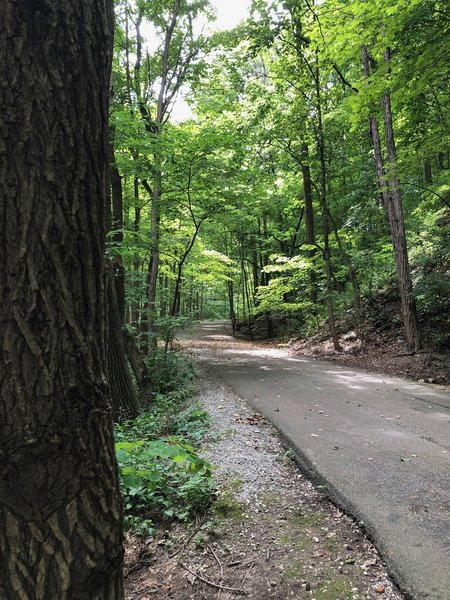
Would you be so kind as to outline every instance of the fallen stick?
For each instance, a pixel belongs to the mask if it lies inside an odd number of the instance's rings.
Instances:
[[[182,563],[179,563],[182,568],[188,571],[192,575],[208,585],[220,590],[231,592],[244,595],[248,593],[246,590],[235,588],[224,586],[211,581],[205,578]]]
[[[223,579],[223,566],[216,553],[212,547],[208,544],[208,548],[214,557],[220,569],[220,581],[224,580]]]
[[[180,553],[183,554],[187,546],[194,536],[201,530],[204,525],[204,520],[199,526],[195,528],[193,532],[190,535],[186,536],[182,542],[180,542],[180,547],[174,552],[168,557],[172,559]]]

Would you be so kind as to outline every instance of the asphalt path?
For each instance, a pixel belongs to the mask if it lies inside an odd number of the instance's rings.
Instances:
[[[447,390],[340,366],[327,362],[292,355],[285,349],[271,348],[232,339],[226,322],[203,322],[181,337],[190,338],[189,347],[235,391],[275,425],[293,449],[300,464],[310,477],[325,486],[330,497],[361,522],[384,559],[393,578],[407,596],[416,599],[450,600],[450,395]]]

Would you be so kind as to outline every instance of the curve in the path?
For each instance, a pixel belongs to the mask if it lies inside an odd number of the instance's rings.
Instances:
[[[362,522],[381,553],[393,577],[407,595],[417,600],[450,600],[450,395],[444,390],[305,358],[292,356],[286,351],[233,340],[224,322],[203,322],[183,337],[192,337],[189,345],[202,361],[211,366],[237,393],[270,419],[295,450],[305,470],[313,477],[327,483],[331,497]]]

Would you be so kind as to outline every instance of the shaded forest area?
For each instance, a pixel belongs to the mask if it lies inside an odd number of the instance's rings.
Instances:
[[[210,9],[207,2],[117,3],[112,120],[114,145],[112,226],[108,250],[116,265],[116,287],[126,306],[123,315],[127,330],[144,350],[155,347],[159,338],[168,349],[176,327],[191,319],[231,318],[234,328],[255,337],[331,338],[334,350],[342,350],[342,335],[353,331],[357,339],[387,347],[401,338],[407,342],[397,352],[413,353],[425,348],[436,351],[440,362],[449,345],[449,242],[450,206],[448,62],[449,8],[442,1],[389,2],[270,2],[253,1],[250,18],[232,31],[207,34]],[[176,101],[181,89],[191,113],[177,120]]]
[[[29,600],[94,600],[123,598],[123,526],[142,535],[155,536],[155,523],[186,521],[207,508],[215,497],[211,465],[195,451],[209,418],[201,407],[185,407],[196,371],[171,349],[176,330],[193,319],[230,319],[235,333],[269,338],[330,340],[334,352],[341,351],[343,333],[364,344],[384,331],[408,358],[426,351],[446,360],[449,346],[449,228],[450,224],[449,71],[450,6],[442,0],[314,0],[252,1],[249,19],[230,31],[213,31],[213,10],[207,0],[117,0],[113,17],[113,0],[40,0],[34,3],[0,2],[5,34],[0,39],[0,157],[0,264],[1,382],[0,497],[0,597]],[[182,98],[191,107],[182,119],[179,110]]]

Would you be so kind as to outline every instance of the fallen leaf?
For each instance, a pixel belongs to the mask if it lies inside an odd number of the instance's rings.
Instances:
[[[362,567],[365,571],[366,570],[370,567],[372,566],[376,566],[377,565],[377,561],[376,559],[372,559],[367,561],[362,565]]]

